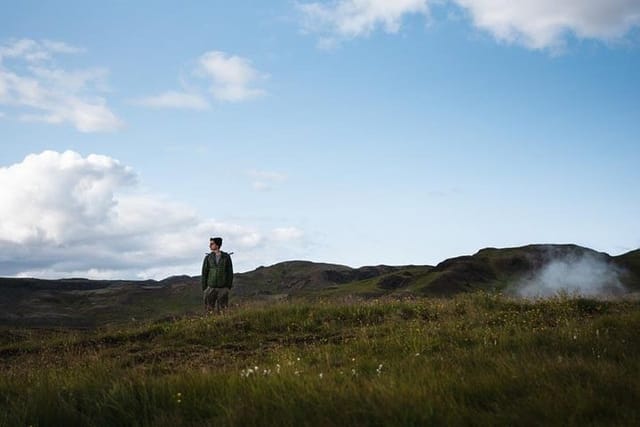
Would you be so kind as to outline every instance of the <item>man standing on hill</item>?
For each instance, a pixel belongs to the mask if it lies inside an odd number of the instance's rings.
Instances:
[[[222,237],[210,238],[210,245],[211,252],[205,256],[202,268],[201,282],[204,296],[205,313],[211,313],[212,311],[219,312],[228,306],[229,294],[233,281],[233,268],[231,258],[229,254],[220,250],[222,243]]]

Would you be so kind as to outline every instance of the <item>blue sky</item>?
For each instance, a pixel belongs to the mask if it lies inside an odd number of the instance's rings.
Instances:
[[[576,243],[615,255],[640,247],[640,30],[639,0],[592,1],[406,0],[342,0],[338,1],[140,2],[6,2],[0,19],[0,276],[160,278],[173,274],[197,275],[210,235],[222,235],[239,272],[294,258],[356,266],[382,264],[432,264],[487,247],[505,247],[536,243]]]

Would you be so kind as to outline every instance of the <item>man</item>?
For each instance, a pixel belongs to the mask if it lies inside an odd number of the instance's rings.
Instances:
[[[201,282],[204,293],[204,298],[205,312],[210,313],[213,311],[219,312],[228,306],[229,292],[232,286],[233,280],[233,268],[231,258],[229,254],[220,250],[222,243],[222,237],[210,238],[209,244],[211,252],[205,256],[202,268]]]

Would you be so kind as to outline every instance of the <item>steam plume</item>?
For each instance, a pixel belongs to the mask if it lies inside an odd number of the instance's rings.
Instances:
[[[603,254],[582,253],[582,254],[569,253],[569,254],[556,255],[549,260],[538,270],[531,277],[521,280],[516,289],[518,295],[524,297],[547,297],[563,293],[586,296],[610,296],[623,294],[625,290],[620,280],[621,271],[618,267],[608,261],[608,257]]]

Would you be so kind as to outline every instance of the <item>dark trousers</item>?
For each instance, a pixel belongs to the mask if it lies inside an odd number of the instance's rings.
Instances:
[[[207,287],[204,291],[204,295],[203,296],[205,309],[208,313],[212,311],[219,312],[228,307],[229,293],[229,288],[215,288]]]

